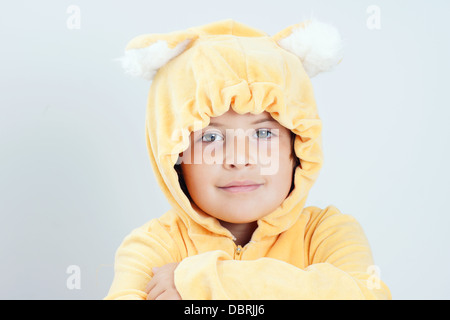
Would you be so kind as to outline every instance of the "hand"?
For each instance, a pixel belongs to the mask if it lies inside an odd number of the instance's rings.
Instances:
[[[147,285],[145,290],[147,294],[147,300],[181,300],[181,296],[179,294],[175,286],[174,279],[174,272],[179,263],[170,263],[158,268],[152,268],[154,275],[150,282]]]

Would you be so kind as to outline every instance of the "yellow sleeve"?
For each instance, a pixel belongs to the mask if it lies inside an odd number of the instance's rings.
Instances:
[[[153,220],[145,225],[132,231],[124,240],[116,252],[114,269],[115,273],[112,285],[105,300],[121,299],[132,300],[145,300],[147,295],[144,289],[153,276],[152,267],[159,267],[172,262],[180,261],[182,259],[178,255],[178,251],[174,242],[168,231],[164,227],[158,220]]]
[[[301,269],[282,261],[271,258],[264,258],[248,261],[235,261],[224,251],[213,251],[186,258],[180,263],[175,271],[175,283],[178,291],[183,299],[254,299],[258,300],[269,299],[391,299],[389,288],[373,272],[373,265],[371,252],[364,234],[356,220],[332,208],[315,221],[314,229],[309,236],[309,248],[308,252],[311,263],[307,268]]]

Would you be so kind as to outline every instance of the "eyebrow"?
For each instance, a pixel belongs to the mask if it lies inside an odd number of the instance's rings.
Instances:
[[[265,119],[260,119],[255,121],[250,124],[252,125],[267,122],[278,122],[275,119],[271,118],[263,118]],[[207,126],[211,126],[222,127],[226,126],[226,125],[216,122],[209,122],[211,123]]]

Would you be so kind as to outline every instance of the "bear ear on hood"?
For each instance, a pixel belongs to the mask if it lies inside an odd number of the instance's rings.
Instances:
[[[260,31],[230,19],[226,19],[208,24],[179,31],[162,34],[146,34],[138,36],[131,40],[126,47],[124,56],[113,61],[120,61],[125,72],[130,75],[152,81],[157,71],[171,60],[183,52],[189,45],[193,41],[202,35],[231,35],[247,37],[266,36],[266,34]]]
[[[113,60],[120,61],[125,72],[135,77],[139,77],[149,81],[152,81],[157,71],[171,60],[183,52],[192,41],[196,39],[198,35],[189,31],[179,31],[165,34],[147,34],[138,36],[131,40],[126,47],[124,56]]]
[[[313,19],[289,27],[281,31],[272,37],[278,44],[281,47],[299,57],[307,74],[311,78],[322,72],[330,71],[338,64],[340,63],[343,57],[343,42],[338,30],[333,26]]]

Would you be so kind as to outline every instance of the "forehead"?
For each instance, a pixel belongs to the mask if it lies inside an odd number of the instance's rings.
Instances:
[[[278,122],[271,117],[270,113],[266,112],[263,112],[259,114],[254,114],[250,113],[240,114],[235,112],[235,111],[231,109],[220,116],[211,118],[210,122],[208,127],[229,127],[250,126],[255,125],[259,123],[266,122],[271,122],[275,125],[282,126]]]

